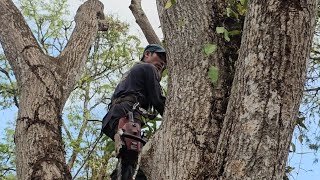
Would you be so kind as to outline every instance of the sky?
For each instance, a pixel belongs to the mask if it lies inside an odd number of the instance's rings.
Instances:
[[[100,0],[104,5],[104,13],[112,15],[116,17],[120,20],[129,24],[129,32],[132,34],[137,36],[141,40],[142,46],[147,46],[147,41],[139,27],[136,23],[135,19],[130,10],[129,7],[131,0]],[[157,12],[156,5],[156,0],[142,0],[142,7],[144,10],[155,31],[160,38],[160,40],[163,36],[160,27],[159,29],[160,24]],[[4,134],[3,133],[3,129],[8,126],[6,122],[11,121],[14,119],[17,109],[14,107],[2,111],[0,109],[0,135]],[[83,0],[68,0],[69,5],[69,9],[71,16],[74,16],[78,8],[83,2]]]
[[[142,42],[142,46],[146,46],[147,42],[142,32],[139,27],[136,23],[134,17],[130,11],[129,6],[132,0],[100,0],[104,5],[105,13],[113,15],[123,21],[128,23],[130,27],[130,33],[139,37]],[[301,159],[299,155],[295,155],[290,161],[290,165],[298,167],[300,163],[301,168],[299,171],[295,170],[292,174],[291,180],[315,180],[320,179],[320,163],[314,164],[313,163],[315,157],[313,153],[308,153],[310,154],[305,154]],[[142,0],[142,7],[144,10],[158,36],[162,39],[163,37],[161,30],[159,27],[160,25],[156,7],[156,0]],[[13,107],[9,109],[0,111],[0,139],[3,134],[3,130],[7,125],[7,121],[13,121],[16,115],[17,109]],[[83,2],[83,0],[68,0],[69,4],[70,10],[71,15],[75,15],[77,9]],[[297,146],[297,152],[311,152],[304,146]]]
[[[131,12],[129,8],[130,3],[131,5],[131,0],[100,0],[104,5],[105,13],[108,14],[114,15],[123,21],[129,23],[130,27],[130,32],[135,35],[139,37],[142,41],[143,46],[147,45],[147,42],[142,32],[139,27],[136,23],[134,17]],[[160,27],[159,29],[160,23],[156,7],[156,1],[154,0],[142,0],[142,7],[151,24],[159,37],[160,37],[161,40],[163,36]],[[81,5],[83,0],[69,0],[70,9],[70,13],[74,15],[78,7]]]

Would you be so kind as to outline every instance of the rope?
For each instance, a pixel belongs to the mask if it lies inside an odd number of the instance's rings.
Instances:
[[[117,180],[122,180],[122,160],[119,156],[117,167]]]

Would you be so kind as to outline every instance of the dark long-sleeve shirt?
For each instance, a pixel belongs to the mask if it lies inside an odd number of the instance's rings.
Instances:
[[[160,81],[159,73],[154,65],[146,63],[140,63],[133,66],[122,78],[120,82],[116,88],[112,97],[112,100],[119,97],[129,95],[135,95],[140,104],[142,108],[146,109],[152,105],[162,116],[164,110],[165,98],[162,94],[161,87],[159,83]]]
[[[134,95],[142,108],[147,109],[152,106],[163,116],[164,107],[166,98],[162,94],[160,83],[160,75],[154,65],[146,63],[138,63],[131,68],[128,72],[124,74],[120,82],[116,88],[113,95],[111,99],[112,103],[116,99]],[[122,117],[126,115],[130,109],[132,109],[133,102],[123,102],[111,106],[107,115],[103,119],[103,125],[102,129],[104,133],[113,138],[117,124],[117,120]]]

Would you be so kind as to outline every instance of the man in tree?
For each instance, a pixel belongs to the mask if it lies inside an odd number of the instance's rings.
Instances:
[[[119,151],[119,143],[121,149],[121,145],[125,144],[117,131],[123,127],[118,124],[120,119],[127,116],[129,111],[132,111],[134,104],[139,103],[140,108],[147,109],[153,107],[162,115],[164,110],[165,98],[162,94],[161,87],[159,83],[161,79],[161,74],[166,66],[166,53],[164,48],[156,44],[150,44],[145,49],[141,60],[142,62],[135,65],[126,73],[125,73],[113,94],[107,115],[103,119],[103,124],[102,131],[109,137],[115,141],[117,154]],[[134,121],[139,124],[139,131],[142,124],[141,115],[135,111],[133,113]],[[130,157],[130,166],[134,168],[137,158],[137,157]],[[136,155],[129,154],[126,156],[134,156]],[[121,171],[126,171],[123,166]]]

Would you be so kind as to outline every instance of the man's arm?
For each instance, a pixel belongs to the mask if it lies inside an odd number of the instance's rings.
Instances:
[[[155,69],[157,68],[150,64],[148,67],[147,65],[145,69],[146,75],[146,89],[148,96],[147,98],[150,100],[152,106],[162,115],[163,115],[165,103],[166,98],[162,95],[162,92],[161,87],[159,81],[160,80],[158,71]]]

